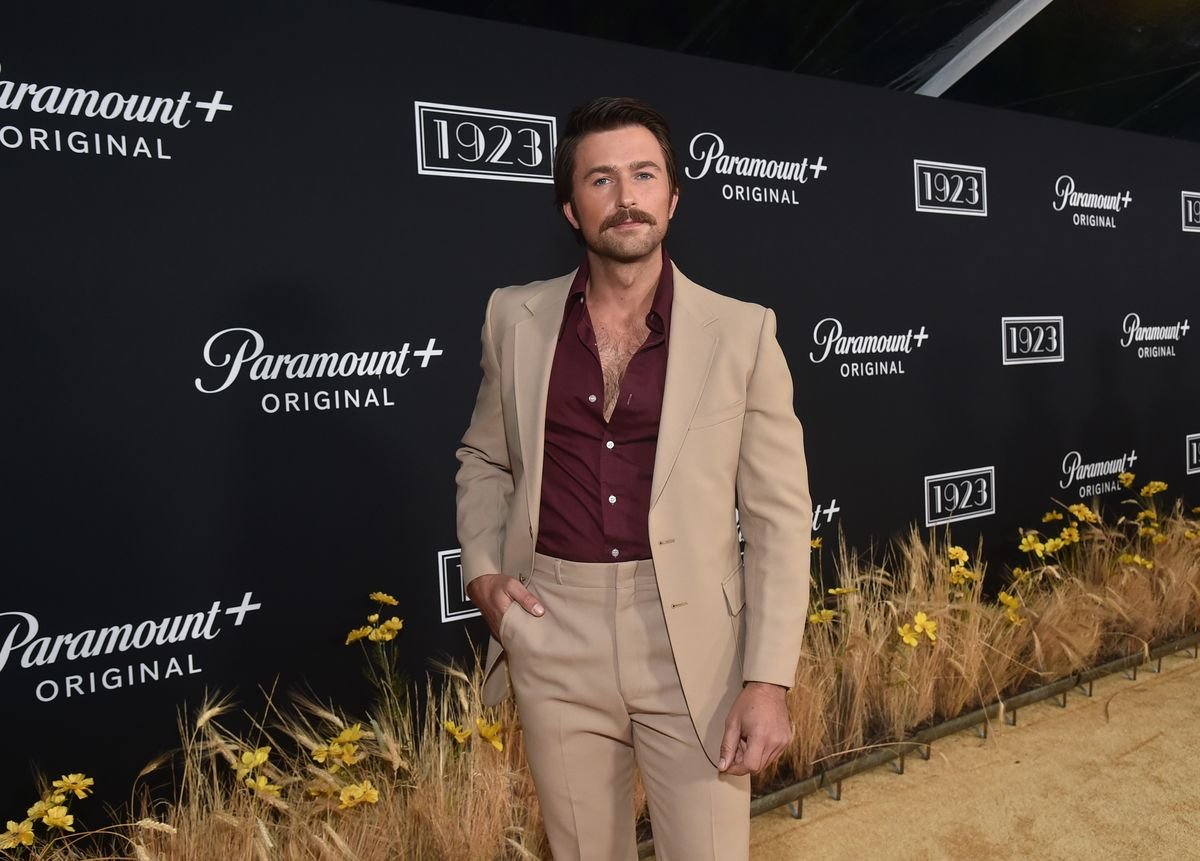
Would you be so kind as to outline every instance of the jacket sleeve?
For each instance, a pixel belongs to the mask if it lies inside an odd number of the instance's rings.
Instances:
[[[789,688],[794,684],[809,603],[811,509],[802,427],[794,412],[792,376],[776,336],[776,320],[773,310],[765,308],[755,364],[748,387],[737,475],[737,489],[740,524],[745,542],[744,569],[746,588],[746,637],[743,670],[743,681],[764,681]]]
[[[482,574],[501,573],[504,530],[514,485],[505,432],[501,396],[501,371],[492,325],[493,307],[498,290],[489,297],[481,334],[482,348],[481,364],[482,378],[469,426],[455,454],[460,465],[456,475],[457,532],[461,549],[461,562],[464,586]]]

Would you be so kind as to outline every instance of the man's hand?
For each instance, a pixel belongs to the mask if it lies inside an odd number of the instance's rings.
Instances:
[[[520,604],[524,611],[536,616],[544,615],[544,608],[534,595],[526,589],[519,579],[500,574],[486,574],[473,579],[467,586],[467,594],[470,599],[481,611],[493,636],[499,641],[499,628],[501,616],[511,603],[516,602]]]
[[[785,700],[786,689],[778,685],[762,682],[747,682],[732,706],[725,722],[725,729],[720,748],[719,770],[730,775],[742,775],[759,772],[776,760],[789,743],[792,735]]]

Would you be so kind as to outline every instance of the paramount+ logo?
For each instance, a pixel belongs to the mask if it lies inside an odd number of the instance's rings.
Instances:
[[[1060,489],[1069,490],[1076,486],[1079,499],[1086,499],[1103,494],[1120,491],[1124,486],[1118,477],[1125,473],[1132,472],[1139,455],[1132,448],[1128,453],[1124,453],[1119,456],[1097,461],[1086,461],[1079,451],[1073,450],[1064,455],[1062,462],[1062,478],[1059,483]]]
[[[225,92],[216,88],[209,97],[194,98],[190,90],[163,95],[122,92],[72,83],[22,81],[15,78],[0,80],[0,111],[13,112],[14,120],[10,123],[0,115],[0,149],[38,152],[170,161],[172,157],[166,145],[172,134],[189,126],[196,120],[206,124],[233,110],[233,104],[225,99]],[[50,120],[33,120],[37,125],[24,125],[23,114],[46,117]],[[60,123],[72,124],[76,128],[59,128]]]
[[[405,342],[397,349],[338,352],[271,353],[266,351],[266,339],[257,330],[243,327],[232,327],[216,332],[206,341],[202,353],[204,365],[218,373],[194,379],[194,388],[206,396],[228,391],[239,379],[271,385],[283,384],[290,388],[285,391],[268,391],[259,398],[262,411],[269,414],[396,406],[389,385],[395,384],[413,369],[424,369],[444,351],[436,346],[436,338],[429,338],[425,346],[413,349],[411,343]],[[322,381],[320,389],[294,388],[314,379]],[[356,385],[362,381],[374,381],[370,386]]]
[[[822,155],[775,158],[726,152],[724,137],[715,132],[703,130],[692,137],[687,153],[692,163],[684,168],[685,177],[692,180],[702,180],[709,176],[730,178],[721,183],[721,196],[728,201],[740,201],[759,204],[778,204],[799,205],[798,187],[821,178],[828,168]]]
[[[0,611],[0,673],[29,671],[36,678],[30,682],[33,695],[40,703],[117,691],[204,672],[199,663],[199,652],[205,642],[215,640],[231,627],[241,627],[249,615],[262,609],[262,603],[254,600],[253,592],[245,592],[240,602],[227,605],[218,600],[171,615],[110,624],[98,623],[77,631],[46,630],[37,614],[20,610]],[[75,672],[69,671],[78,663],[86,664]]]
[[[1175,358],[1176,349],[1190,331],[1190,322],[1186,319],[1166,322],[1162,321],[1144,322],[1138,313],[1130,312],[1123,318],[1121,326],[1122,334],[1120,346],[1127,350],[1135,349],[1138,359]]]
[[[901,375],[906,373],[904,362],[905,357],[922,348],[930,336],[923,324],[917,331],[910,327],[902,332],[859,334],[847,332],[841,321],[833,316],[818,321],[813,330],[814,350],[808,354],[812,364],[822,364],[832,357],[848,357],[838,362],[840,376],[844,378]]]

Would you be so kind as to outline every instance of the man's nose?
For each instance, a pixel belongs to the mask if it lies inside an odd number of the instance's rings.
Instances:
[[[636,197],[633,184],[628,181],[618,179],[617,199],[619,207],[628,209],[636,206]]]

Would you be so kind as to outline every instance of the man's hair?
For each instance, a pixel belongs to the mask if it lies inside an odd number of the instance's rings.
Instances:
[[[581,139],[591,133],[609,131],[630,126],[643,126],[654,135],[663,151],[664,165],[672,193],[680,188],[676,154],[671,141],[669,127],[664,117],[646,103],[631,97],[598,97],[574,109],[569,116],[564,133],[557,146],[554,166],[555,206],[559,208],[572,199],[576,149]]]

